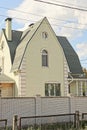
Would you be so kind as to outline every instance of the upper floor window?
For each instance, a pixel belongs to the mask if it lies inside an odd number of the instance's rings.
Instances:
[[[48,66],[48,52],[45,50],[43,50],[42,53],[42,66]]]

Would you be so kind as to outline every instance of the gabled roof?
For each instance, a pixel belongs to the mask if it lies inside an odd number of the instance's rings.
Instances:
[[[46,18],[46,17],[37,22],[33,25],[29,27],[29,28],[22,32],[20,31],[12,31],[12,37],[13,35],[12,41],[9,42],[10,41],[6,41],[8,42],[9,49],[10,49],[11,59],[13,65],[12,67],[12,71],[19,69],[22,62],[22,60],[24,56],[27,46],[40,26],[44,19],[48,20]],[[74,74],[83,74],[82,68],[79,60],[78,56],[70,44],[66,37],[57,36],[57,38],[64,52],[69,68],[71,73]],[[5,35],[5,30],[3,30],[4,32]]]
[[[78,56],[71,45],[70,44],[66,37],[57,36],[57,38],[59,42],[62,47],[67,61],[71,74],[83,74],[82,68],[79,60]]]
[[[20,40],[20,44],[18,46],[16,50],[15,56],[12,68],[12,71],[15,70],[19,69],[23,58],[28,44],[29,44],[30,41],[33,37],[37,30],[41,24],[42,22],[45,18],[43,18],[43,19],[33,25],[23,32]]]
[[[0,83],[14,83],[15,81],[6,75],[4,74],[0,74]]]

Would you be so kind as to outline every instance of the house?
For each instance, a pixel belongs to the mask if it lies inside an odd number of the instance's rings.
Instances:
[[[0,75],[0,94],[3,98],[3,96],[10,97],[17,97],[15,96],[22,97],[26,97],[39,96],[37,95],[44,96],[67,96],[70,92],[71,94],[79,96],[86,95],[87,89],[87,79],[84,77],[81,65],[78,57],[75,51],[74,51],[66,37],[56,36],[56,35],[46,17],[39,21],[34,24],[30,24],[28,28],[26,30],[22,31],[12,30],[12,19],[8,18],[5,20],[6,24],[6,29],[2,29],[1,35],[0,38],[0,64],[1,68]]]

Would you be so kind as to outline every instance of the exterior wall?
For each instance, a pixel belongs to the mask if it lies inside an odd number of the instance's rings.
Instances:
[[[75,81],[71,83],[70,86],[70,92],[72,95],[76,95],[77,94],[76,91],[76,82]]]
[[[5,70],[3,70],[5,74],[9,74],[11,70],[11,61],[10,57],[11,59],[10,55],[9,48],[7,44],[7,42],[4,35],[3,34],[0,42],[0,45],[3,41],[4,46],[3,50],[0,50],[2,54],[3,58],[4,62],[3,60],[4,64],[4,68],[3,69]]]
[[[62,49],[56,38],[55,34],[47,22],[48,21],[44,21],[41,25],[32,39],[29,43],[28,47],[27,48],[25,56],[26,58],[26,86],[27,90],[26,92],[26,96],[33,96],[38,95],[45,96],[45,83],[60,83],[61,85],[61,95],[64,95],[64,57]],[[43,49],[47,50],[48,54],[48,67],[42,67],[42,64],[41,53]],[[48,38],[46,39],[42,38],[42,32],[44,32],[44,31],[48,33]]]
[[[14,115],[18,115],[18,117],[27,117],[32,116],[49,115],[53,115],[64,114],[75,113],[75,111],[79,111],[81,115],[82,112],[83,113],[87,113],[87,97],[47,97],[49,98],[43,97],[39,97],[33,98],[35,97],[31,98],[33,97],[29,98],[0,98],[0,119],[8,119],[8,126],[11,125],[12,125],[12,119]],[[64,120],[63,118],[62,120]]]
[[[10,53],[9,48],[5,37],[2,33],[2,36],[0,40],[0,45],[3,41],[4,45],[4,46],[3,50],[0,50],[0,54],[1,58],[0,56],[1,60],[3,56],[3,60],[4,61],[0,62],[0,66],[2,66],[3,70],[2,72],[14,80],[15,82],[14,91],[13,89],[14,93],[14,96],[20,96],[20,90],[19,92],[20,86],[19,85],[20,77],[20,73],[12,73],[11,70],[11,66],[12,68]]]
[[[3,50],[0,50],[0,54],[2,57],[1,56],[1,60],[3,56],[3,61],[1,62],[0,63],[3,69],[3,71],[2,72],[11,78],[14,79],[15,83],[14,90],[14,96],[20,96],[19,91],[19,75],[21,74],[17,73],[15,74],[11,72],[11,67],[12,67],[10,53],[9,48],[5,37],[2,33],[2,36],[0,40],[0,45],[3,41],[4,45],[4,46]],[[3,64],[4,64],[4,65],[3,66]]]
[[[20,95],[21,97],[25,97],[26,95],[26,90],[27,92],[26,87],[26,58],[24,57],[22,62],[20,70],[21,70],[19,76],[19,81],[20,91],[19,89]]]

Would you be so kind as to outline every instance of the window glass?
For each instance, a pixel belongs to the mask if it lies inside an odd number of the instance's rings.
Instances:
[[[42,37],[45,39],[49,38],[48,37],[48,33],[46,32],[42,32]]]
[[[50,96],[54,96],[54,85],[52,84],[50,84]]]
[[[56,96],[60,96],[60,84],[55,84],[55,92]]]
[[[60,96],[61,95],[60,88],[60,84],[58,83],[46,83],[45,86],[45,96]]]
[[[46,50],[43,50],[42,53],[42,66],[48,66],[48,54]]]
[[[48,85],[46,83],[45,88],[45,96],[49,96],[49,90],[48,92],[49,88],[48,90]]]

